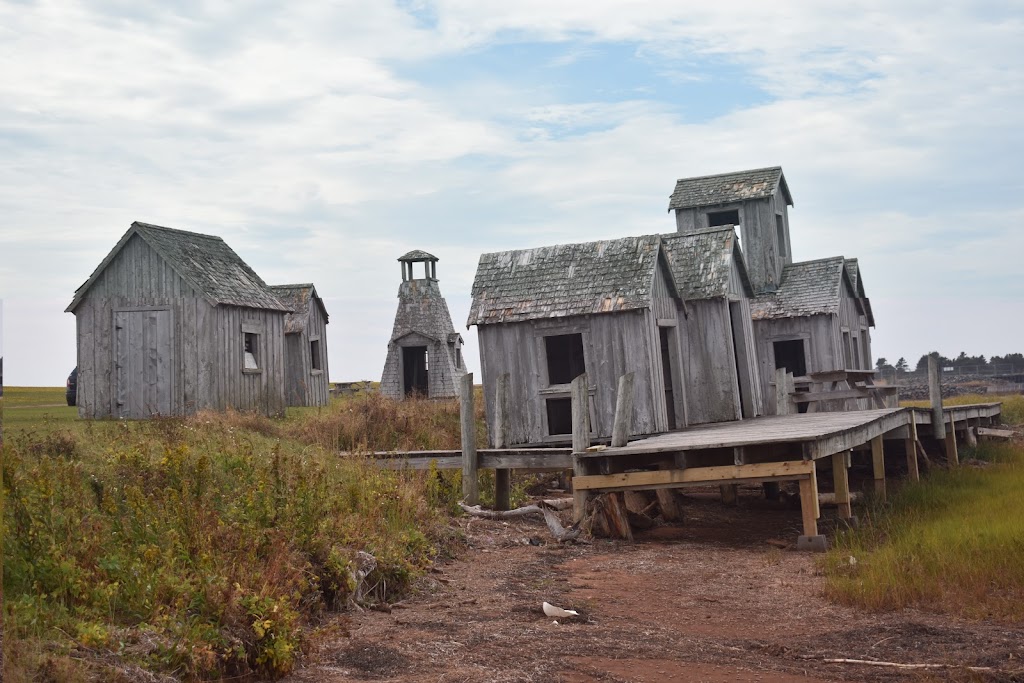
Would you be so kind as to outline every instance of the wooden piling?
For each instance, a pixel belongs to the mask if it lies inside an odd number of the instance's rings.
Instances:
[[[460,410],[462,457],[462,490],[463,498],[468,505],[475,505],[479,503],[478,477],[478,462],[476,446],[476,426],[474,406],[474,396],[473,373],[468,372],[463,375],[460,384]]]
[[[951,411],[950,416],[950,424],[944,439],[944,448],[947,460],[947,465],[954,467],[959,465],[958,446],[957,448],[955,422],[953,413]]]
[[[792,404],[790,393],[790,389],[791,375],[787,376],[786,368],[777,368],[775,374],[776,402],[776,415],[786,415],[792,412],[791,408]]]
[[[587,471],[585,459],[581,457],[590,445],[589,406],[589,394],[587,376],[583,373],[574,379],[571,384],[571,405],[573,460],[573,477],[586,475]],[[587,492],[578,490],[573,486],[574,508],[574,521],[581,521],[586,513]]]
[[[850,455],[850,450],[831,455],[835,496],[839,519],[849,520],[852,516],[852,512],[850,496],[848,470]]]
[[[882,435],[871,439],[871,447],[875,494],[884,500],[886,496],[885,467],[884,456],[884,443]]]
[[[938,360],[934,355],[928,355],[928,370],[929,392],[932,414],[932,435],[934,439],[941,440],[945,439],[945,430]]]
[[[733,506],[738,505],[738,485],[732,484],[723,484],[719,486],[723,504]]]
[[[803,535],[807,537],[814,537],[818,535],[817,522],[816,500],[817,496],[816,491],[815,478],[812,473],[806,478],[799,480],[801,509],[803,526]]]
[[[611,443],[611,447],[619,447],[627,445],[633,415],[634,395],[634,372],[629,372],[620,377],[618,383]]]
[[[508,388],[510,377],[510,373],[505,373],[498,376],[496,384],[495,407],[495,425],[494,448],[504,448],[508,446]],[[506,468],[497,468],[495,472],[495,509],[501,511],[509,510],[511,502],[511,470]]]
[[[910,409],[910,425],[909,423],[910,436],[904,442],[906,453],[908,476],[910,480],[915,482],[920,480],[920,477],[917,452],[918,441],[918,437],[916,425],[915,411]]]

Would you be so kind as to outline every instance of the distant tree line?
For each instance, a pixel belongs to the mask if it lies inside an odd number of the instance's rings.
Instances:
[[[929,356],[935,356],[941,368],[954,368],[958,370],[969,369],[980,373],[1003,372],[1009,373],[1024,372],[1024,353],[1010,353],[1002,356],[996,355],[986,359],[985,355],[971,356],[962,351],[954,358],[948,358],[935,351],[921,356],[914,367],[914,372],[923,372],[927,370]],[[900,357],[895,364],[891,364],[885,357],[879,357],[876,362],[876,368],[881,372],[895,373],[911,371],[906,358]]]

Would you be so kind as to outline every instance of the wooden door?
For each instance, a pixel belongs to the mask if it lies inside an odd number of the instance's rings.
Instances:
[[[113,415],[117,417],[135,419],[172,414],[172,395],[173,339],[170,310],[147,310],[143,311],[114,311],[114,344],[115,362]]]
[[[671,329],[666,326],[659,329],[665,399],[665,403],[669,430],[675,430],[677,426],[675,403],[675,393],[673,383],[673,355],[671,351]]]

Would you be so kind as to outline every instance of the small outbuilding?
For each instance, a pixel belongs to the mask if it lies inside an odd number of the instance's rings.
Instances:
[[[284,317],[286,402],[288,406],[321,406],[329,404],[330,392],[328,372],[327,335],[328,313],[313,284],[274,285],[269,288],[279,301],[292,310]]]
[[[285,381],[284,326],[289,309],[269,291],[264,281],[219,237],[135,222],[79,289],[66,310],[76,315],[78,358],[78,407],[81,418],[140,418],[187,414],[204,409],[238,409],[276,415],[285,412]]]
[[[681,340],[687,324],[680,312],[686,309],[678,294],[660,235],[636,237],[482,254],[472,288],[472,303],[466,326],[477,325],[488,424],[494,434],[494,391],[499,376],[508,373],[508,437],[510,445],[567,440],[571,434],[570,384],[575,377],[587,372],[590,396],[590,421],[593,437],[606,437],[611,434],[619,376],[634,372],[634,408],[630,433],[647,435],[686,425],[686,394],[681,359]]]
[[[753,294],[743,256],[733,227],[725,226],[694,230],[685,234],[663,235],[662,241],[677,289],[686,306],[685,334],[681,335],[682,349],[682,372],[686,382],[688,424],[728,421],[752,417],[764,413],[750,303]]]
[[[813,373],[849,370],[869,371],[873,369],[870,333],[874,321],[856,261],[839,256],[791,264],[784,269],[779,290],[760,295],[753,300],[751,305],[760,361],[760,380],[765,394],[774,397],[773,381],[776,368],[785,368],[799,379]]]
[[[402,280],[398,295],[399,302],[381,381],[380,392],[384,395],[398,400],[414,394],[431,398],[451,398],[458,395],[459,382],[466,371],[462,356],[463,339],[454,329],[447,304],[440,291],[436,265],[439,258],[421,250],[413,250],[399,258],[402,270]],[[423,278],[417,278],[414,274],[415,264],[422,264]]]

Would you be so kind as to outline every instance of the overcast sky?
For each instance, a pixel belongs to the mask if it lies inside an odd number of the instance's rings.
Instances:
[[[400,254],[417,247],[439,256],[438,275],[458,330],[464,329],[475,265],[481,252],[674,230],[666,204],[676,178],[781,164],[796,202],[790,213],[795,258],[858,257],[878,325],[873,337],[876,355],[915,361],[925,351],[992,355],[1024,350],[1024,125],[1024,10],[1019,2],[737,2],[505,0],[233,2],[115,0],[0,2],[0,298],[4,298],[8,385],[61,385],[75,363],[74,318],[63,311],[77,288],[135,220],[219,235],[269,283],[313,281],[327,303],[331,380],[380,379],[397,300]],[[478,366],[474,332],[468,332],[466,359]]]

